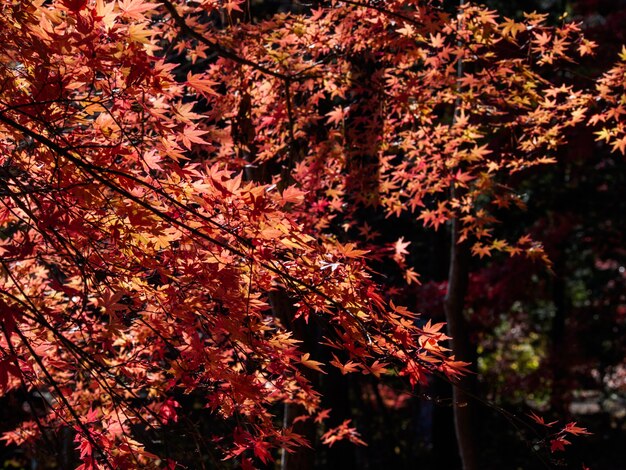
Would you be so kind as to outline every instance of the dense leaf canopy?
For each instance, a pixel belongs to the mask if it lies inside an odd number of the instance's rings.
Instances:
[[[526,205],[515,189],[515,175],[526,168],[553,163],[570,130],[589,121],[601,139],[623,154],[626,149],[624,111],[626,52],[594,89],[582,89],[563,71],[594,53],[594,43],[584,38],[577,23],[548,26],[544,15],[529,14],[519,23],[471,3],[450,14],[436,1],[324,2],[301,14],[280,14],[260,22],[244,21],[248,12],[244,1],[163,2],[86,0],[4,1],[0,8],[0,254],[3,272],[0,276],[0,392],[37,391],[46,406],[4,437],[19,445],[46,436],[49,429],[74,429],[84,469],[175,466],[174,462],[146,451],[138,430],[163,427],[187,413],[179,397],[193,394],[219,424],[205,442],[228,458],[270,460],[274,450],[307,444],[277,417],[277,404],[300,405],[303,419],[321,423],[327,415],[312,377],[336,367],[343,374],[400,375],[413,387],[433,372],[455,380],[468,366],[446,350],[442,328],[393,303],[368,261],[394,260],[408,284],[419,282],[418,268],[407,262],[409,239],[383,244],[362,215],[369,210],[381,210],[390,220],[403,214],[436,229],[454,218],[461,223],[461,236],[480,258],[499,252],[548,261],[541,245],[526,234],[509,239],[495,230],[499,210]],[[321,360],[296,333],[297,325],[317,329],[320,341],[332,352],[332,361]],[[323,434],[327,445],[341,439],[363,442],[348,422]],[[363,242],[350,240],[357,231]]]

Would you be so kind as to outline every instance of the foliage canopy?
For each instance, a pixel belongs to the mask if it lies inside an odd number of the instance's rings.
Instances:
[[[393,303],[367,262],[392,258],[409,284],[419,282],[418,269],[407,261],[409,239],[382,244],[363,214],[380,209],[391,219],[406,212],[435,230],[455,218],[474,253],[482,258],[496,252],[547,260],[541,246],[525,234],[515,239],[496,236],[496,212],[525,204],[514,188],[514,175],[532,166],[550,164],[570,130],[588,121],[597,127],[598,138],[624,154],[626,147],[624,112],[626,53],[598,83],[596,91],[578,88],[563,70],[593,54],[594,44],[583,37],[577,23],[548,26],[543,15],[529,14],[520,23],[470,3],[450,14],[437,1],[323,2],[303,14],[279,14],[263,22],[242,22],[249,13],[243,1],[142,1],[33,0],[2,2],[0,20],[0,231],[0,323],[0,392],[38,391],[46,406],[4,437],[19,445],[63,427],[74,428],[84,469],[175,466],[174,462],[147,452],[136,431],[177,421],[186,412],[175,398],[185,393],[199,397],[219,424],[205,444],[222,449],[224,457],[270,461],[273,449],[306,445],[306,441],[276,419],[277,403],[301,405],[304,419],[322,423],[327,414],[311,376],[336,366],[343,374],[399,374],[415,386],[433,371],[454,379],[468,366],[446,350],[442,324],[416,322],[417,314]],[[318,327],[334,359],[321,362],[294,333],[297,322]],[[362,442],[348,422],[323,434],[327,445],[342,439]],[[287,297],[292,308],[278,309],[279,297]]]

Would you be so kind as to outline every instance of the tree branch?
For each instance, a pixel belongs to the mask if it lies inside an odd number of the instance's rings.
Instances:
[[[233,61],[239,64],[249,66],[262,73],[282,80],[287,80],[291,78],[287,75],[273,70],[267,67],[240,56],[236,52],[229,48],[211,40],[186,24],[184,17],[179,14],[174,4],[167,0],[161,0],[161,2],[173,18],[180,31],[207,46],[215,53],[219,56]]]

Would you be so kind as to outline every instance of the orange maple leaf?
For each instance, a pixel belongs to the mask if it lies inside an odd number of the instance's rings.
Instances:
[[[212,95],[218,95],[214,88],[219,83],[206,78],[203,78],[203,74],[193,74],[190,70],[187,75],[186,84],[198,91],[205,96]]]
[[[563,429],[564,432],[574,435],[578,436],[579,435],[589,435],[592,434],[586,430],[588,429],[581,427],[577,426],[577,422],[569,422]]]
[[[317,371],[321,373],[325,374],[327,373],[320,368],[323,364],[323,363],[309,359],[310,358],[310,354],[308,353],[304,353],[300,359],[300,363],[306,367]]]
[[[118,3],[119,7],[122,12],[124,16],[131,18],[140,20],[144,18],[146,12],[156,9],[159,5],[155,3],[144,2],[143,0],[120,0]]]
[[[183,132],[182,139],[183,145],[189,149],[193,148],[192,147],[192,143],[201,144],[210,144],[200,137],[208,133],[208,131],[204,131],[196,129],[195,126],[186,126]]]
[[[358,364],[351,361],[346,362],[348,363],[342,364],[334,353],[333,356],[333,360],[330,361],[330,364],[336,366],[341,372],[343,376],[349,373],[358,372]]]
[[[542,417],[538,415],[531,411],[532,412],[527,415],[534,421],[539,424],[543,426],[550,427],[557,423],[557,421],[549,422],[551,423],[546,423]]]

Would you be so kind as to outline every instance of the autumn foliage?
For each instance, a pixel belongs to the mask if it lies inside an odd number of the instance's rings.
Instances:
[[[3,436],[6,441],[22,445],[65,427],[74,430],[83,468],[175,468],[175,462],[148,452],[134,432],[173,424],[187,413],[176,397],[193,394],[212,412],[219,431],[205,437],[207,445],[246,464],[274,460],[277,450],[309,445],[277,413],[279,404],[299,405],[303,419],[321,425],[328,415],[312,377],[336,367],[342,374],[400,375],[413,387],[434,373],[456,380],[469,365],[448,352],[443,328],[394,303],[369,261],[393,260],[408,284],[419,283],[419,268],[407,262],[409,237],[383,244],[363,216],[370,209],[382,210],[390,220],[407,213],[436,230],[455,218],[473,253],[481,258],[499,252],[549,262],[541,245],[526,235],[513,239],[497,235],[496,212],[525,206],[511,181],[519,171],[552,162],[571,129],[589,122],[600,140],[625,153],[624,56],[597,82],[597,90],[580,88],[552,70],[585,60],[595,49],[574,22],[550,27],[543,15],[530,14],[520,23],[470,3],[451,14],[436,1],[322,2],[303,14],[280,14],[260,22],[244,21],[246,5],[240,0],[183,2],[33,0],[2,2],[0,18],[0,261],[0,392],[30,391],[46,396],[44,409]],[[318,328],[333,360],[323,362],[295,333],[295,324]],[[322,430],[325,444],[344,438],[362,444],[364,438],[346,421],[340,427]],[[585,433],[573,423],[551,441],[557,451],[565,445],[565,434]],[[279,310],[276,298],[287,298],[291,308]]]

